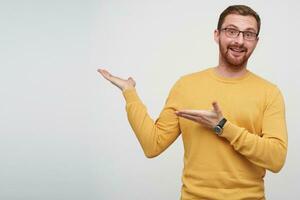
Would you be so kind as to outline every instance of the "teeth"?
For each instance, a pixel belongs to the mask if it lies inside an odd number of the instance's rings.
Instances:
[[[241,49],[231,48],[231,50],[238,52],[243,52],[243,49]]]

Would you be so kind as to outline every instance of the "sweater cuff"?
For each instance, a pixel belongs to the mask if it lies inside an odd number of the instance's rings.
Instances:
[[[243,130],[244,129],[237,126],[229,121],[227,121],[224,126],[223,129],[223,133],[222,131],[221,137],[223,137],[227,139],[231,144],[233,144],[241,134]]]
[[[131,89],[127,89],[122,92],[123,95],[127,104],[132,103],[137,101],[141,101],[140,100],[138,96],[135,88],[129,88]]]

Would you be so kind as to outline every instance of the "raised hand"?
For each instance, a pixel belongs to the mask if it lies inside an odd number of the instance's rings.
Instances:
[[[106,79],[123,91],[127,89],[134,88],[136,84],[136,82],[132,79],[134,78],[129,77],[127,80],[111,75],[107,70],[101,69],[96,70]]]
[[[213,110],[180,110],[176,111],[176,114],[180,117],[181,117],[194,121],[203,125],[207,127],[211,128],[215,127],[218,123],[223,117],[221,110],[217,102],[212,102]]]

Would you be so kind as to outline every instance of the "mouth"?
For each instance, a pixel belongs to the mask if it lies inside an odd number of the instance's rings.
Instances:
[[[232,51],[240,53],[243,52],[245,52],[245,49],[243,48],[230,47],[229,49]]]
[[[239,56],[243,54],[245,51],[246,53],[246,49],[244,48],[233,47],[229,47],[229,49],[234,56]]]

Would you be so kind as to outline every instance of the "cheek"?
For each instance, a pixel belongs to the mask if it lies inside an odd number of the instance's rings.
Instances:
[[[233,41],[232,40],[228,38],[220,37],[220,38],[219,42],[220,40],[219,44],[224,48],[227,48]]]
[[[252,53],[256,46],[256,44],[251,44],[253,43],[249,44],[246,44],[245,47],[247,48],[249,53]]]
[[[229,45],[230,47],[231,41],[225,40],[221,40],[219,44],[220,49],[224,51],[227,51],[228,47]]]

